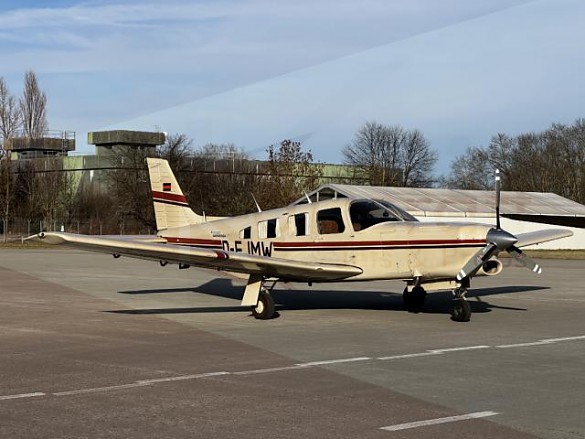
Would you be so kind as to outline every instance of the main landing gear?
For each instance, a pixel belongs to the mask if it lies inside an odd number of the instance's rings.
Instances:
[[[451,320],[458,322],[466,322],[470,321],[471,315],[471,307],[466,296],[469,286],[469,280],[465,279],[458,287],[453,290],[453,306],[451,312]],[[427,294],[427,293],[423,287],[419,284],[412,286],[408,286],[404,289],[403,296],[403,302],[407,311],[414,313],[422,312]]]
[[[406,309],[410,312],[417,313],[421,311],[424,305],[427,293],[425,289],[419,285],[415,285],[410,291],[408,285],[405,289],[403,293],[403,302]]]
[[[251,307],[250,308],[255,319],[266,320],[276,317],[275,304],[273,299],[270,293],[278,280],[267,280],[261,275],[251,274],[248,280],[241,303],[241,306]]]
[[[274,301],[269,291],[264,288],[262,288],[259,293],[258,297],[258,301],[256,305],[251,307],[252,312],[253,316],[257,319],[264,320],[272,319],[275,315],[275,306]]]
[[[469,303],[466,298],[467,288],[462,286],[457,288],[453,291],[454,299],[453,298],[454,304],[451,313],[451,320],[458,322],[466,322],[470,321],[471,315],[471,308]]]

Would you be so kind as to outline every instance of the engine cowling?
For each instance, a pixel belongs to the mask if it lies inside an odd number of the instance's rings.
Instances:
[[[503,263],[498,259],[493,258],[486,261],[481,267],[478,272],[478,275],[489,276],[494,276],[500,274],[503,269]]]

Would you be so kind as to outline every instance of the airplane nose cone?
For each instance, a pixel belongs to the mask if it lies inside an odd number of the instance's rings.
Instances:
[[[499,250],[505,250],[513,246],[518,240],[515,236],[508,232],[504,230],[500,229],[490,229],[487,235],[487,241],[496,245]]]

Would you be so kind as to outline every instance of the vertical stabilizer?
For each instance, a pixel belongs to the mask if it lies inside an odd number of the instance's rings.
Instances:
[[[171,228],[186,226],[192,224],[198,224],[203,222],[203,217],[195,214],[188,204],[186,199],[167,161],[162,159],[151,158],[147,158],[154,207],[157,227],[159,231]]]

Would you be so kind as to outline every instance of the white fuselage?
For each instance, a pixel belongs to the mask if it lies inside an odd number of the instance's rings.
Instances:
[[[357,200],[335,199],[316,203],[289,206],[284,208],[165,230],[159,233],[167,242],[228,251],[241,252],[292,260],[353,265],[362,269],[363,273],[349,280],[406,279],[419,278],[424,281],[443,279],[454,279],[461,268],[478,250],[486,245],[486,233],[493,226],[471,223],[422,223],[414,221],[390,220],[361,228],[349,207]]]

